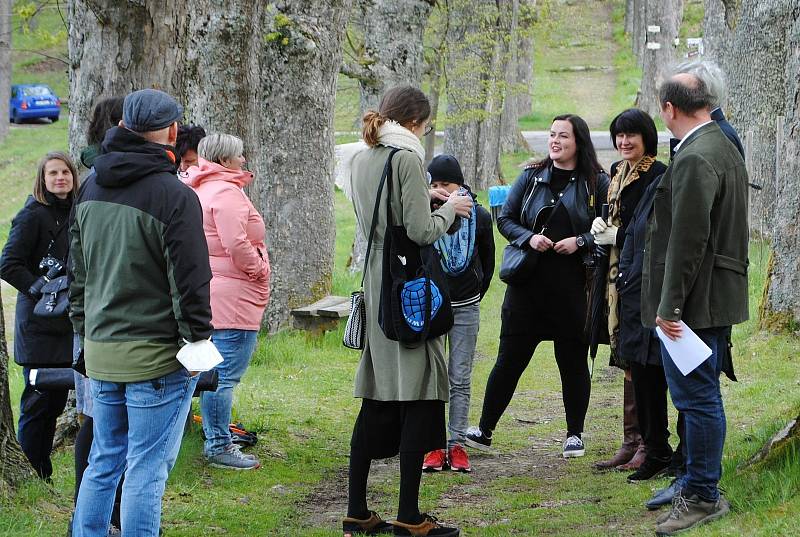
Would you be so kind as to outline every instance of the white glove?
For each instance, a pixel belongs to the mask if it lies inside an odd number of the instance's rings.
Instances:
[[[590,231],[592,235],[596,235],[604,231],[608,226],[604,219],[600,217],[596,217],[592,223]]]
[[[200,372],[207,371],[213,368],[217,365],[223,362],[223,358],[213,343],[209,340],[202,340],[194,342],[189,342],[184,339],[185,345],[181,348],[177,354],[178,361],[190,372]]]
[[[598,245],[616,245],[616,237],[618,230],[618,226],[608,226],[602,231],[598,233],[594,234],[595,243]]]

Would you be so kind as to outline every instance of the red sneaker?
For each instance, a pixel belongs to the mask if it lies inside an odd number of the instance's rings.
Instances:
[[[447,468],[447,461],[444,449],[430,451],[425,457],[422,468],[424,472],[437,472]]]
[[[471,472],[471,468],[468,455],[464,448],[460,445],[456,445],[448,450],[448,459],[450,467],[453,471],[464,472]]]

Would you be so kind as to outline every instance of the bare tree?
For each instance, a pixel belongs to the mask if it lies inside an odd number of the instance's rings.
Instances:
[[[6,138],[9,128],[9,103],[11,80],[12,67],[11,54],[12,34],[11,27],[12,5],[12,0],[0,0],[0,143]]]
[[[5,333],[5,325],[3,307],[0,299],[0,494],[6,489],[14,486],[23,480],[34,477],[34,472],[18,443],[16,438],[10,399],[8,380],[8,369],[9,357]]]
[[[657,93],[657,89],[664,71],[676,58],[674,41],[678,36],[683,14],[683,0],[647,0],[645,14],[646,45],[642,55],[642,79],[640,91],[637,100],[637,106],[652,116],[657,116],[660,110]]]

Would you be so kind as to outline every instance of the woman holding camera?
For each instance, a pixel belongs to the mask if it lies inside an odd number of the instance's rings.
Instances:
[[[17,364],[23,367],[25,386],[22,396],[18,429],[18,439],[23,451],[40,477],[48,481],[53,472],[50,458],[57,417],[64,411],[68,390],[37,391],[30,384],[30,369],[41,367],[70,367],[72,361],[73,339],[72,327],[67,314],[56,318],[44,318],[34,314],[34,307],[41,297],[41,289],[48,281],[65,273],[69,247],[68,220],[72,202],[78,191],[78,178],[75,166],[66,154],[59,152],[50,152],[40,161],[32,195],[27,200],[23,208],[15,217],[0,260],[0,277],[18,290],[15,318],[14,359]]]
[[[547,157],[527,167],[513,185],[498,220],[498,228],[510,243],[527,252],[527,257],[536,257],[536,265],[525,271],[523,283],[508,285],[501,312],[501,333],[497,360],[488,379],[479,426],[469,429],[466,439],[467,446],[487,450],[492,443],[492,435],[537,347],[542,341],[553,341],[555,357],[560,374],[567,427],[566,438],[563,445],[563,457],[579,457],[586,453],[582,436],[590,393],[590,377],[587,362],[589,345],[584,330],[587,313],[587,265],[592,263],[594,239],[590,227],[606,198],[609,180],[598,162],[586,122],[577,115],[567,114],[555,117],[550,130]]]

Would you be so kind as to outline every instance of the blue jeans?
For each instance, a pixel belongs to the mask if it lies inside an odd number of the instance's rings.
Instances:
[[[125,383],[91,380],[91,389],[94,407],[94,438],[89,459],[89,467],[84,474],[77,501],[73,525],[73,537],[106,537],[111,517],[117,485],[123,472],[125,473],[121,505],[121,523],[124,536],[155,537],[160,533],[161,503],[167,477],[177,458],[183,431],[197,380],[182,368],[175,372],[149,381]]]
[[[448,334],[449,354],[448,368],[449,384],[449,418],[448,423],[449,435],[448,448],[464,444],[467,426],[471,392],[471,379],[480,320],[480,308],[478,303],[468,306],[453,308],[454,324]]]
[[[223,329],[213,331],[212,340],[223,358],[223,362],[216,367],[219,377],[218,389],[214,392],[202,392],[201,399],[201,409],[203,424],[203,429],[206,440],[204,446],[204,456],[210,457],[221,453],[232,441],[229,429],[233,400],[233,390],[240,381],[248,366],[256,345],[258,332],[254,330]]]
[[[721,467],[726,428],[726,420],[720,388],[719,378],[726,356],[731,326],[696,330],[696,334],[711,348],[711,356],[685,377],[676,367],[662,343],[662,361],[667,382],[674,406],[685,416],[685,435],[686,473],[680,478],[682,487],[689,494],[695,493],[706,501],[715,501],[719,496],[718,484],[722,473]]]

